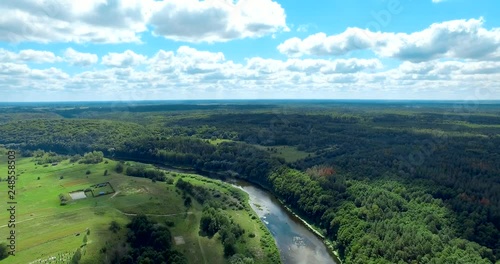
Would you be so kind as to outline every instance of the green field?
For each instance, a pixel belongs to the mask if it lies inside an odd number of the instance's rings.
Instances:
[[[274,146],[270,147],[258,145],[255,145],[260,149],[265,150],[269,152],[273,157],[283,158],[287,163],[291,163],[301,159],[303,159],[309,156],[313,156],[315,154],[307,152],[298,150],[296,147],[290,146]]]
[[[0,263],[66,263],[77,249],[81,248],[82,256],[81,263],[104,263],[116,254],[121,254],[127,249],[123,247],[127,228],[123,228],[117,235],[108,230],[109,224],[113,219],[124,227],[135,214],[144,213],[163,225],[167,221],[173,222],[174,226],[170,228],[173,237],[183,243],[176,245],[176,249],[184,253],[190,263],[226,263],[221,242],[217,239],[217,235],[209,239],[198,235],[202,206],[193,199],[192,207],[186,208],[181,193],[174,185],[163,182],[154,182],[145,178],[130,177],[114,172],[116,161],[110,160],[93,165],[73,163],[66,159],[55,166],[36,165],[32,158],[16,158],[18,178],[16,184],[16,255],[6,258]],[[260,238],[273,239],[258,218],[250,218],[255,214],[246,202],[243,209],[227,208],[226,212],[249,233],[257,234],[255,238],[245,238],[245,245],[238,245],[254,257],[256,263],[269,263],[268,254],[277,254],[277,248],[262,248]],[[69,201],[67,205],[60,205],[59,195],[88,188],[92,185],[109,182],[117,192],[96,197],[88,196],[84,199]],[[218,192],[230,195],[232,187],[224,183],[199,176],[167,172],[167,176],[176,180],[182,178],[196,185],[202,185]],[[0,235],[6,239],[9,231],[7,224],[9,215],[4,211],[0,216]],[[5,206],[7,200],[7,182],[2,179],[0,186],[3,194],[0,201]],[[7,171],[6,156],[2,150],[0,170]],[[104,170],[108,170],[108,174],[104,177]],[[88,243],[83,243],[86,236]],[[87,169],[92,172],[86,175]]]

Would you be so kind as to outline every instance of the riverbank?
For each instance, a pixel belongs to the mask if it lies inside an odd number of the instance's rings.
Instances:
[[[343,264],[338,253],[334,248],[334,243],[326,238],[322,233],[300,216],[282,200],[276,196],[274,192],[268,187],[256,182],[250,181],[247,179],[231,178],[226,175],[221,174],[216,172],[202,171],[197,171],[190,168],[183,168],[175,166],[162,164],[156,162],[152,162],[147,160],[136,159],[136,161],[142,162],[151,163],[158,167],[162,169],[180,173],[198,174],[212,179],[215,178],[220,179],[226,181],[234,181],[236,180],[246,182],[252,185],[256,186],[272,195],[289,214],[299,221],[302,225],[319,239],[324,245],[328,249],[328,253],[333,260],[339,264]]]
[[[287,212],[297,220],[302,223],[303,226],[316,236],[316,237],[320,239],[327,249],[328,253],[336,263],[341,264],[343,263],[338,253],[334,248],[333,243],[329,240],[319,231],[312,225],[293,211],[293,209],[286,205],[286,203],[275,195],[275,194],[266,187],[258,183],[251,182],[246,180],[229,178],[230,181],[240,181],[245,182],[249,184],[257,186],[263,190],[271,194],[280,204]]]
[[[280,199],[276,198],[286,210],[301,222],[305,227],[319,238],[322,240],[323,244],[327,247],[328,251],[328,252],[332,257],[336,263],[341,264],[343,263],[340,258],[339,254],[334,248],[333,243],[324,236],[321,232],[314,228],[314,226],[310,224],[305,220],[298,215]]]

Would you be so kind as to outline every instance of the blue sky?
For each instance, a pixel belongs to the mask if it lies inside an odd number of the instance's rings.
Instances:
[[[0,79],[0,101],[60,101],[182,99],[265,99],[269,98],[368,99],[425,99],[492,100],[500,99],[500,2],[491,0],[474,1],[464,0],[364,0],[339,1],[205,0],[132,0],[128,1],[110,0],[73,1],[67,0],[6,0],[0,2]]]

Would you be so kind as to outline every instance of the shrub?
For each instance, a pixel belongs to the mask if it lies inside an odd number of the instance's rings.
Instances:
[[[99,151],[92,151],[94,152],[85,153],[83,157],[80,161],[79,163],[90,164],[96,164],[102,162],[104,157],[103,152]]]
[[[113,232],[113,233],[117,233],[121,228],[120,224],[117,222],[113,220],[114,221],[111,221],[109,228],[109,230]]]
[[[67,200],[65,196],[63,195],[65,194],[60,194],[59,197],[60,201],[60,205],[65,205],[67,204]]]
[[[122,173],[124,170],[124,165],[120,162],[116,165],[115,170],[117,173]]]

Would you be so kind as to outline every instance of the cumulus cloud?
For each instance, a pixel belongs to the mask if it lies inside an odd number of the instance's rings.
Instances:
[[[153,33],[169,39],[193,42],[213,42],[252,37],[259,37],[288,29],[285,22],[286,16],[282,7],[277,3],[271,0],[240,0],[235,3],[231,0],[213,0],[209,1],[193,0],[165,0],[161,1],[149,0],[88,0],[84,1],[62,0],[42,0],[38,1],[26,0],[8,1],[0,1],[0,12],[4,15],[0,16],[0,41],[15,43],[24,42],[37,42],[112,43],[141,42],[141,33],[148,31],[148,27],[154,28]]]
[[[23,0],[11,1],[0,1],[0,11],[3,15],[0,19],[0,40],[14,43],[30,41],[45,43],[54,42],[69,42],[82,43],[89,42],[106,43],[139,42],[138,33],[148,30],[145,23],[150,5],[150,1],[135,0],[125,1],[112,0],[108,1],[96,0],[81,1],[63,0],[47,0],[39,1]]]
[[[500,89],[500,61],[450,60],[437,60],[422,62],[404,62],[393,68],[385,67],[379,59],[334,59],[290,58],[286,60],[252,57],[240,62],[235,62],[226,58],[223,53],[204,51],[183,45],[176,50],[160,50],[150,57],[128,50],[121,53],[110,53],[102,58],[102,63],[110,67],[83,68],[78,72],[69,73],[57,68],[34,69],[24,62],[0,62],[0,96],[8,96],[7,90],[12,89],[35,92],[40,89],[73,96],[100,93],[105,99],[126,100],[185,98],[212,98],[217,95],[226,98],[245,97],[262,98],[266,97],[283,98],[345,98],[351,95],[358,98],[363,98],[367,95],[377,95],[382,98],[396,94],[407,96],[419,96],[442,92],[458,96],[460,91],[468,91],[473,95],[476,88],[491,91],[485,99],[499,99]],[[66,63],[73,63],[65,56]]]
[[[19,51],[21,52],[16,53],[2,49],[0,49],[0,61],[5,62],[21,62],[44,63],[52,63],[57,62],[63,60],[57,56],[53,53],[48,51],[39,51],[30,49],[24,50]]]
[[[250,37],[259,37],[277,32],[283,30],[289,30],[285,23],[286,17],[285,12],[279,4],[271,0],[241,0],[234,2],[231,0],[216,0],[210,1],[188,0],[173,0],[155,3],[158,11],[153,14],[150,20],[150,24],[154,27],[154,34],[162,36],[170,39],[193,42],[215,42]]]
[[[430,61],[428,62],[415,63],[407,62],[402,63],[397,69],[400,73],[405,74],[418,75],[422,76],[429,75],[442,75],[446,76],[455,75],[477,75],[500,74],[500,62],[494,61]]]
[[[67,62],[74,66],[88,66],[97,63],[98,59],[98,57],[96,54],[86,53],[79,52],[71,48],[67,48],[64,53],[64,57]]]
[[[123,68],[133,66],[144,63],[147,59],[146,56],[140,55],[130,50],[126,50],[125,52],[121,53],[109,53],[102,58],[102,64],[110,67],[114,67]]]
[[[349,28],[344,32],[337,35],[328,36],[323,33],[314,34],[304,39],[294,38],[288,39],[277,47],[280,52],[289,56],[296,57],[305,55],[328,56],[344,55],[356,50],[371,50],[379,56],[384,57],[396,58],[401,60],[414,62],[425,61],[442,58],[465,59],[500,59],[500,28],[484,29],[484,20],[482,19],[456,20],[433,24],[429,27],[421,31],[412,33],[395,33],[373,32],[367,29]]]

